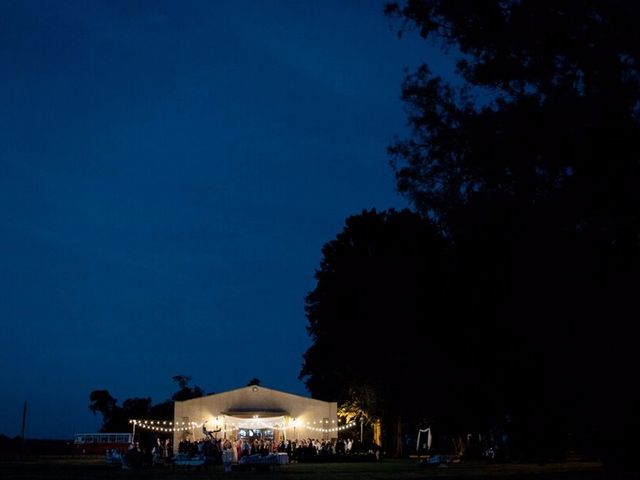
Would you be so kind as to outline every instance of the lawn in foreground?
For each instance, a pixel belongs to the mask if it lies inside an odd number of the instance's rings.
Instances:
[[[537,465],[509,464],[458,464],[443,468],[428,469],[420,466],[415,460],[398,460],[386,459],[380,462],[362,463],[348,463],[292,464],[280,466],[269,472],[238,472],[224,473],[221,466],[196,469],[176,466],[167,466],[134,470],[123,470],[118,467],[105,465],[102,458],[81,459],[64,457],[44,458],[22,461],[10,460],[0,461],[0,477],[4,480],[103,480],[112,479],[125,480],[142,479],[167,480],[227,478],[231,480],[257,479],[264,480],[280,479],[285,480],[318,480],[326,478],[344,480],[358,479],[377,480],[438,478],[449,479],[514,478],[532,480],[538,479],[587,480],[599,480],[609,478],[597,463],[555,463],[541,466]],[[637,478],[630,474],[615,477],[620,479]]]

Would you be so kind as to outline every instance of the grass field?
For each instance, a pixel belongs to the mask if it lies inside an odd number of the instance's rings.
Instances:
[[[464,479],[507,478],[527,480],[545,479],[580,480],[602,480],[614,477],[602,471],[599,464],[579,462],[542,465],[502,464],[457,464],[444,468],[426,469],[418,465],[415,460],[396,460],[388,459],[375,463],[349,463],[295,464],[283,465],[270,472],[238,472],[224,473],[221,466],[193,469],[184,467],[168,466],[130,470],[123,470],[118,467],[106,465],[102,458],[43,457],[39,459],[24,460],[6,459],[0,461],[0,480],[63,480],[152,479],[162,480],[227,478],[237,480],[254,479],[258,477],[262,480],[280,479],[285,480],[319,480],[323,479],[360,480],[425,479],[429,478]],[[635,474],[615,474],[616,479],[627,479],[638,478]]]

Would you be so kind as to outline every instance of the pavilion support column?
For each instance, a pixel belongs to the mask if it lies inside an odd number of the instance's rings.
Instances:
[[[381,445],[381,421],[380,419],[376,419],[373,423],[373,442],[378,445]]]

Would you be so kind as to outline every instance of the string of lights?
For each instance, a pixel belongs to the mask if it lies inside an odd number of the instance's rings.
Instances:
[[[351,422],[349,423],[341,426],[326,428],[318,427],[306,426],[306,428],[313,431],[326,433],[327,432],[332,432],[341,431],[354,427],[356,424],[356,422]]]
[[[169,421],[147,420],[132,419],[128,421],[137,428],[141,428],[156,431],[166,432],[185,431],[189,431],[198,428],[202,428],[206,422],[174,422]],[[284,426],[276,425],[270,425],[255,419],[255,425],[259,428],[265,428],[283,431],[298,428],[304,428],[312,431],[324,433],[342,431],[356,426],[356,422],[353,421],[346,424],[332,427],[321,427],[315,425],[323,425],[323,421],[302,423],[298,424],[295,420],[292,424]],[[232,425],[232,429],[237,429],[238,427]],[[231,429],[224,429],[225,433]],[[324,424],[330,423],[325,420]],[[331,423],[336,423],[333,419]]]
[[[188,431],[199,426],[194,422],[176,422],[174,427],[174,423],[170,421],[146,420],[132,419],[128,422],[136,427],[150,430],[166,432],[183,431]]]

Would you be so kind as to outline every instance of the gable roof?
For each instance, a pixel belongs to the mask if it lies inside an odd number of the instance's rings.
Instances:
[[[308,402],[316,402],[324,404],[329,403],[335,403],[333,402],[328,402],[312,398],[268,388],[261,385],[250,385],[226,391],[212,394],[192,399],[181,401],[182,402],[190,402],[196,400],[201,400],[205,398],[210,399],[216,397],[226,396],[230,394],[237,394],[242,392],[251,393],[256,393],[260,392],[265,393],[270,393],[277,396],[284,397],[288,397],[292,399],[302,399]]]

